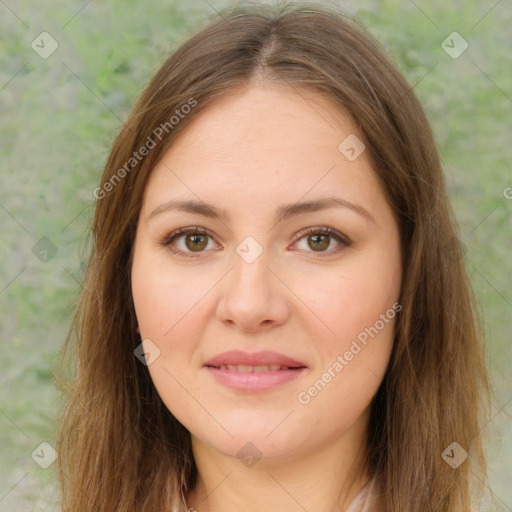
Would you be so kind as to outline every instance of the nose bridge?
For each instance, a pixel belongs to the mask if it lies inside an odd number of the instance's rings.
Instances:
[[[272,268],[272,262],[270,256],[270,251],[253,237],[248,236],[235,248],[237,254],[233,254],[232,269],[223,289],[223,297],[219,305],[219,317],[224,320],[228,320],[247,330],[256,330],[262,323],[279,323],[285,319],[287,310],[285,297],[280,289]]]
[[[254,236],[246,236],[235,249],[236,253],[233,257],[233,263],[234,267],[231,279],[231,283],[230,287],[237,287],[237,293],[242,293],[242,295],[252,295],[254,299],[258,295],[270,293],[271,284],[269,275],[273,273],[268,269],[271,263],[269,258],[270,252],[268,248],[263,246],[263,241],[260,243]],[[264,237],[259,237],[260,241]]]

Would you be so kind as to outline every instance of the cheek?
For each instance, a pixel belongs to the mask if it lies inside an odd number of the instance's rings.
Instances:
[[[206,302],[201,300],[212,286],[206,278],[189,280],[184,272],[171,272],[162,264],[141,250],[134,258],[131,275],[133,300],[142,338],[151,340],[159,349],[159,356],[147,367],[154,385],[159,395],[169,410],[181,421],[187,418],[192,412],[197,415],[189,395],[199,396],[200,390],[190,378],[189,370],[197,343],[205,329],[200,317],[206,318],[208,314],[205,310]],[[186,382],[186,391],[182,386]]]
[[[190,279],[189,272],[171,271],[160,263],[149,260],[142,251],[134,259],[132,270],[132,292],[137,317],[142,335],[149,338],[154,337],[163,341],[172,339],[173,335],[182,330],[185,326],[190,329],[192,315],[196,321],[201,309],[201,300],[212,286],[207,277]]]
[[[326,336],[323,337],[331,348],[338,351],[353,339],[379,321],[378,328],[383,331],[391,330],[387,325],[393,323],[388,319],[384,328],[379,320],[391,308],[388,316],[394,317],[393,304],[399,299],[400,285],[400,274],[396,259],[383,257],[376,253],[363,256],[359,255],[347,259],[342,268],[335,271],[328,269],[323,276],[302,274],[298,293],[304,302],[315,314],[311,318],[322,326]]]
[[[314,414],[324,425],[331,425],[329,429],[333,435],[337,435],[340,431],[349,427],[369,405],[384,377],[392,351],[397,314],[397,308],[393,307],[394,302],[386,300],[387,295],[383,294],[373,300],[359,301],[367,295],[348,294],[351,288],[346,287],[347,294],[338,291],[337,300],[333,300],[329,305],[331,315],[330,324],[336,334],[317,338],[317,347],[321,355],[315,370],[297,398],[300,405],[305,408],[305,413]],[[344,303],[353,299],[358,304],[357,308],[344,307]],[[373,290],[369,285],[367,292]]]

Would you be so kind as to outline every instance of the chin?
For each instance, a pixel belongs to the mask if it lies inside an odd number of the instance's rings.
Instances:
[[[230,422],[224,422],[223,426],[229,433],[219,427],[215,430],[202,428],[197,430],[191,429],[192,436],[197,438],[201,442],[209,445],[216,450],[230,457],[244,458],[246,456],[271,461],[275,458],[282,458],[287,456],[303,447],[306,440],[301,438],[299,432],[292,431],[283,425],[288,420],[282,421],[287,415],[281,415],[278,421],[253,420],[249,417],[239,421],[232,418]]]

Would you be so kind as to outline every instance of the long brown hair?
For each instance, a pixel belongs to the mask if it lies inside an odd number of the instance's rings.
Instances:
[[[391,59],[367,31],[333,7],[293,2],[280,7],[254,6],[226,10],[189,39],[170,56],[145,89],[113,144],[101,181],[92,228],[93,242],[83,290],[71,329],[62,352],[62,367],[73,368],[72,376],[60,380],[65,402],[57,432],[58,469],[63,512],[161,511],[182,510],[182,492],[194,487],[197,475],[188,431],[172,416],[156,392],[146,367],[133,354],[140,342],[130,287],[131,256],[143,194],[152,168],[182,130],[208,105],[231,91],[260,80],[291,85],[298,94],[307,89],[322,92],[353,118],[363,136],[365,146],[385,195],[399,223],[403,261],[403,279],[394,346],[387,372],[371,405],[366,463],[379,484],[387,512],[458,512],[470,510],[472,490],[481,491],[488,477],[480,432],[489,401],[489,388],[480,320],[457,235],[455,219],[448,200],[443,173],[431,128],[416,95]],[[454,468],[449,459],[463,459],[466,451],[470,458]]]

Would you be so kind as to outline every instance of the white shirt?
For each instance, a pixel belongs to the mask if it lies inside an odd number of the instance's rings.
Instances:
[[[375,482],[375,479],[372,479],[364,485],[351,503],[346,512],[367,512],[370,505],[371,500],[369,499],[371,496]]]

